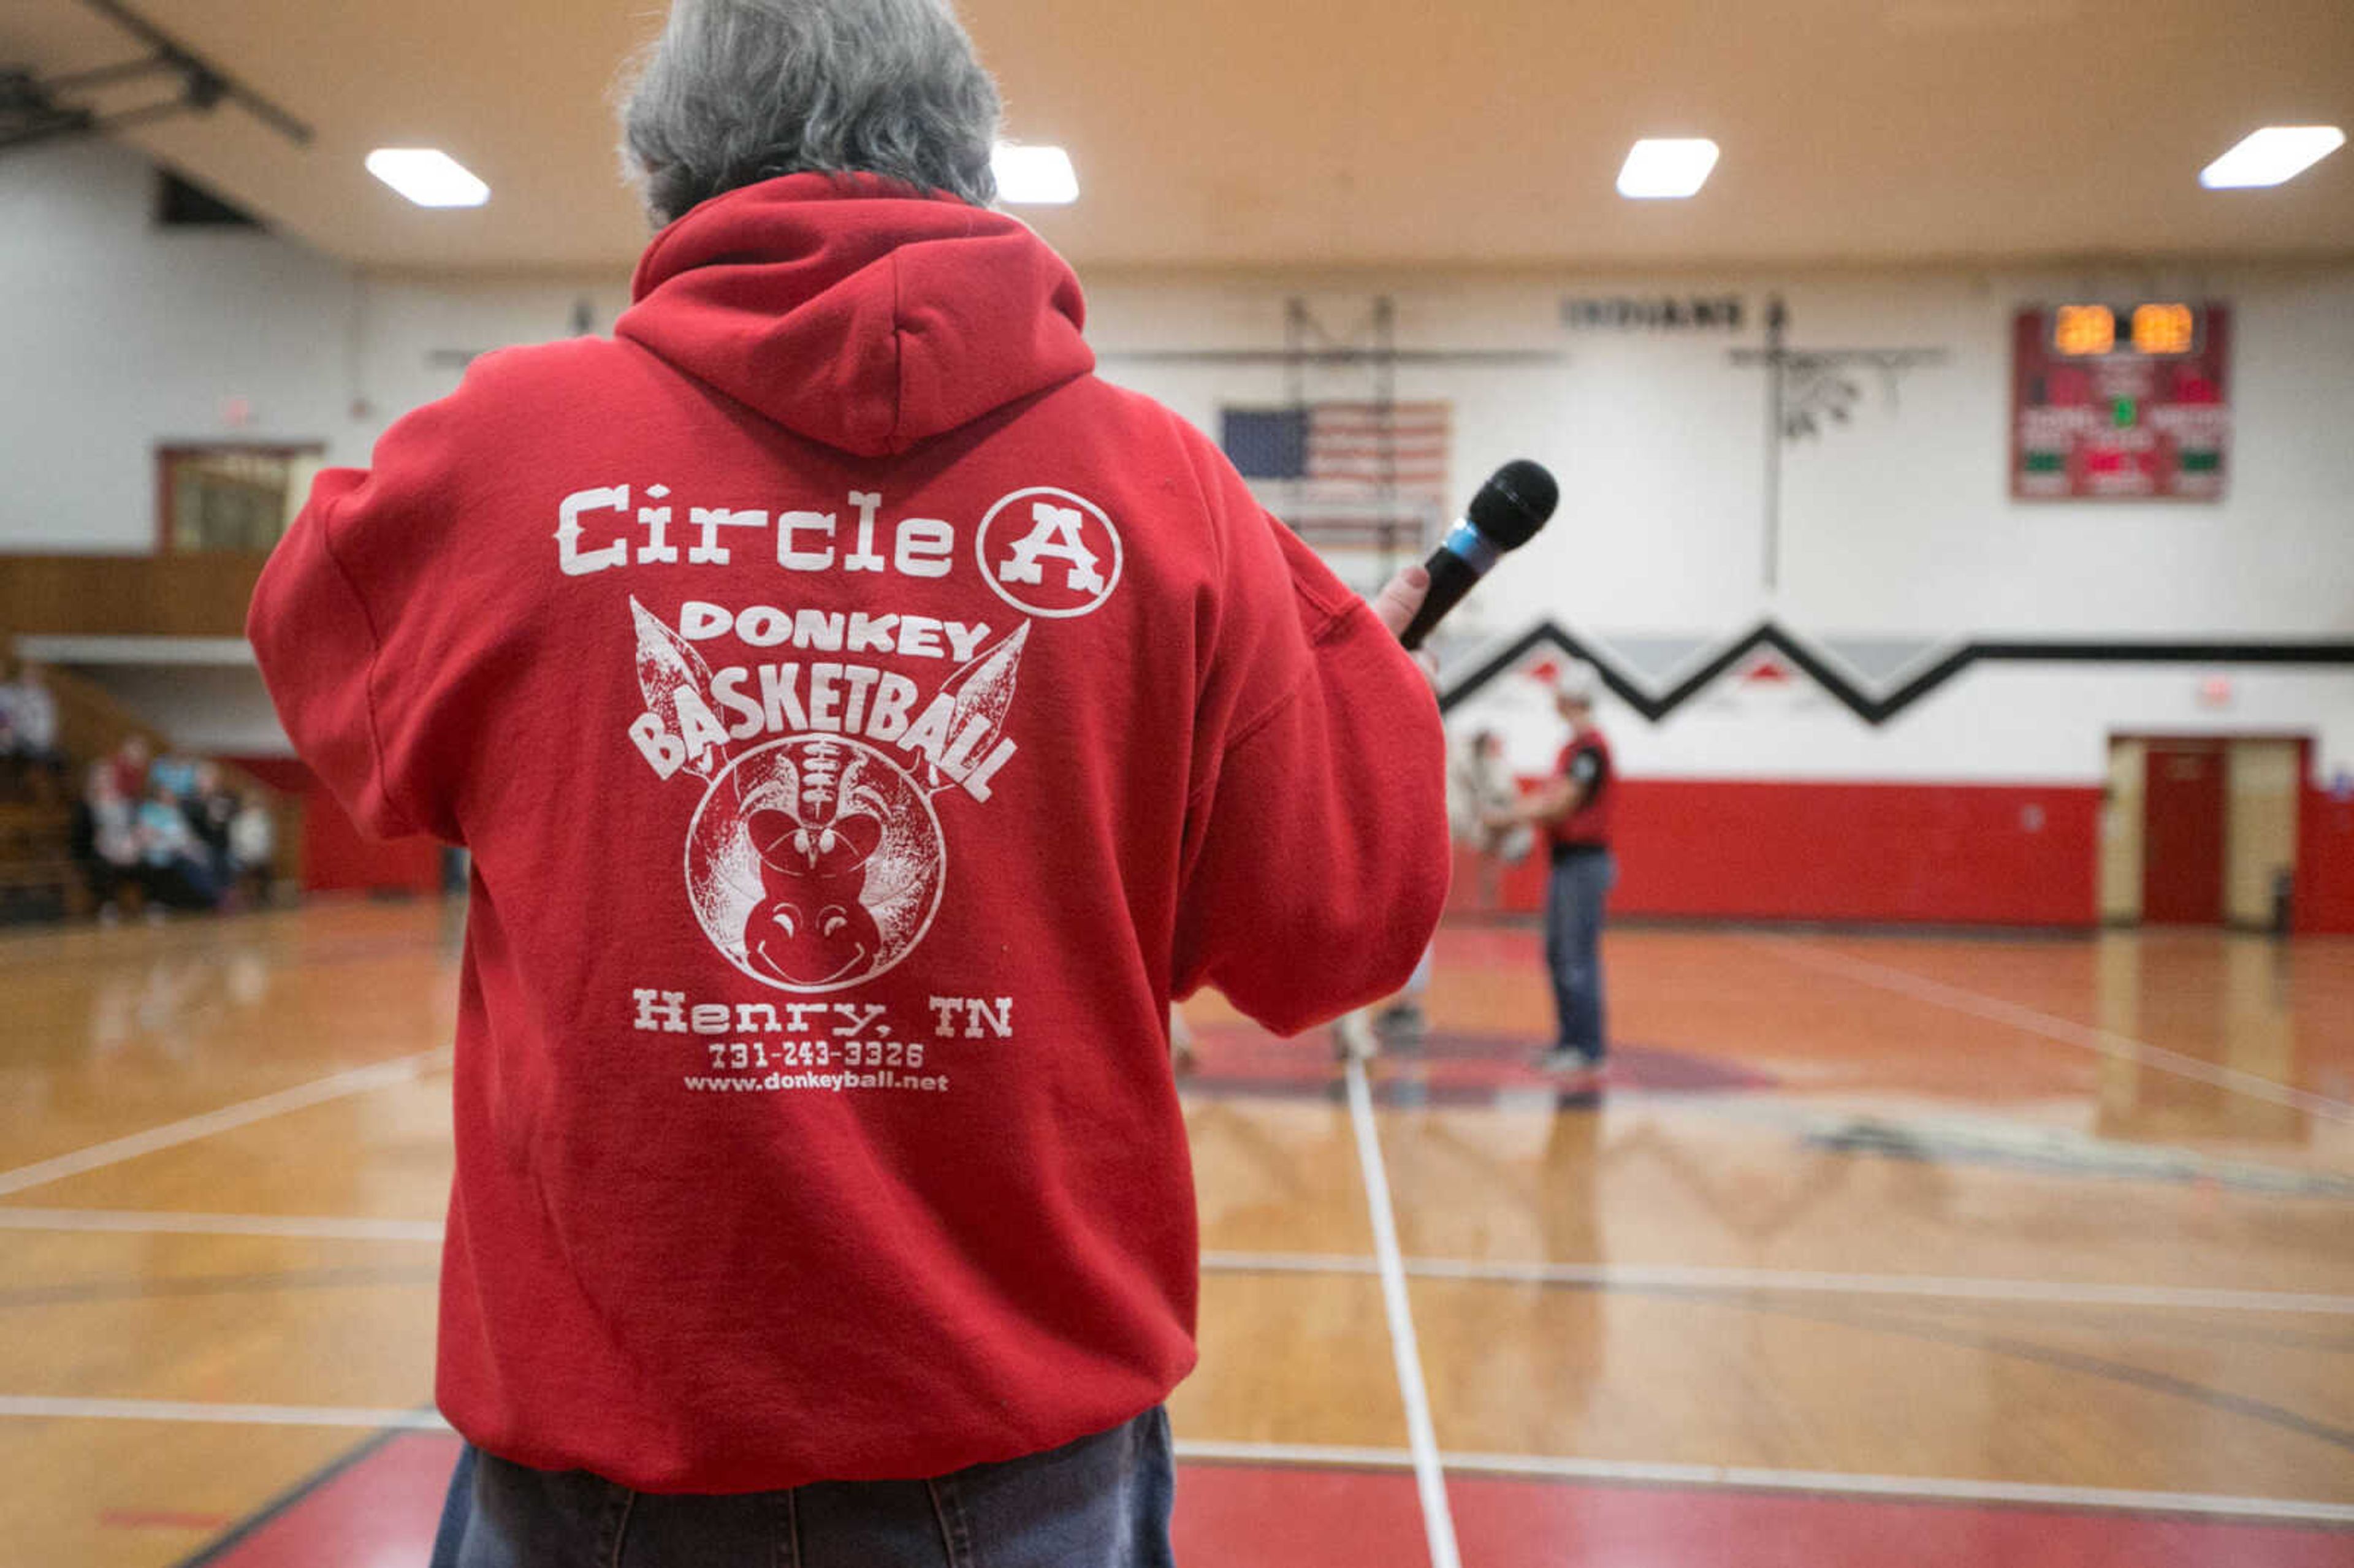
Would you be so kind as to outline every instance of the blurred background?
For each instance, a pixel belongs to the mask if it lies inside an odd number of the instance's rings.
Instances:
[[[1535,930],[1546,865],[1465,846],[1430,987],[1395,1008],[1369,1073],[1378,1135],[1352,1119],[1323,1044],[1272,1042],[1210,997],[1186,1009],[1207,1258],[1204,1371],[1180,1397],[1181,1538],[1203,1562],[1374,1563],[2354,1562],[2354,8],[2327,0],[1810,0],[1667,4],[970,0],[960,9],[1008,102],[1007,201],[1079,270],[1103,376],[1161,398],[1218,440],[1275,511],[1361,588],[1428,550],[1491,469],[1530,456],[1560,476],[1559,515],[1464,604],[1437,643],[1453,743],[1490,745],[1514,789],[1543,780],[1564,743],[1553,683],[1590,663],[1617,768],[1610,1075],[1570,1095],[1528,1063],[1552,1026]],[[48,1481],[0,1503],[0,1563],[417,1562],[450,1451],[429,1412],[431,1251],[447,1171],[446,1058],[462,863],[430,842],[366,842],[290,752],[241,635],[254,578],[310,486],[498,346],[610,331],[647,230],[619,175],[609,100],[660,7],[575,0],[10,0],[0,16],[0,1452]],[[1375,1271],[1409,1274],[1427,1383],[1397,1378]],[[1358,1172],[1367,1143],[1392,1160],[1404,1260],[1377,1246]],[[1452,1516],[1413,1489],[1416,1463],[1446,1469]]]
[[[2354,30],[2342,7],[2040,0],[1824,0],[1803,5],[1646,9],[1483,4],[1444,20],[1413,5],[1182,6],[1144,16],[992,3],[970,17],[1022,142],[1070,150],[1079,199],[1016,209],[1081,270],[1106,375],[1161,397],[1227,442],[1282,514],[1361,580],[1421,550],[1490,468],[1525,453],[1559,471],[1563,518],[1449,627],[1452,711],[1501,728],[1519,768],[1543,771],[1551,745],[1500,653],[1579,651],[1606,671],[1628,788],[1627,912],[2086,925],[2160,909],[2241,926],[2354,930],[2354,681],[2343,658],[2354,604],[2354,450],[2340,439],[2354,368],[2354,164],[2332,157],[2275,189],[2206,189],[2200,170],[2260,126],[2341,121]],[[5,23],[7,379],[0,394],[0,621],[78,697],[107,698],[172,746],[234,758],[307,808],[287,871],[311,889],[435,883],[431,854],[356,845],[292,767],[238,636],[251,576],[322,463],[364,464],[375,437],[494,346],[610,329],[645,230],[617,175],[607,95],[651,19],[626,6],[164,4],[136,14],[73,0],[23,0]],[[476,207],[421,208],[366,173],[372,149],[442,149],[490,186]],[[1614,180],[1637,139],[1710,139],[1722,157],[1689,199],[1630,199]],[[2056,339],[2065,307],[2085,307],[2082,337]]]

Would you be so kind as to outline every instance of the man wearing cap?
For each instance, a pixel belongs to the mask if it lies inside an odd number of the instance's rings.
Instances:
[[[1544,917],[1544,948],[1559,1017],[1556,1041],[1541,1061],[1548,1070],[1594,1074],[1605,1055],[1604,991],[1598,948],[1606,895],[1616,881],[1616,863],[1610,846],[1617,783],[1607,741],[1593,719],[1599,674],[1591,665],[1576,662],[1556,679],[1554,689],[1555,710],[1572,729],[1553,778],[1518,803],[1486,814],[1491,829],[1531,823],[1546,835],[1551,859]]]

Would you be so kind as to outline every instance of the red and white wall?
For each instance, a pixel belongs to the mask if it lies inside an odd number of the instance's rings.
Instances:
[[[1445,650],[1451,681],[1549,622],[1597,650],[1645,692],[1666,690],[1686,664],[1771,620],[1880,692],[1904,666],[1973,640],[2152,644],[2354,641],[2354,262],[2253,266],[2217,262],[2041,270],[1941,269],[1433,276],[1089,276],[1090,332],[1108,376],[1152,394],[1214,432],[1222,405],[1284,403],[1296,381],[1274,361],[1172,355],[1281,349],[1286,301],[1302,296],[1331,339],[1367,346],[1373,301],[1394,299],[1401,349],[1541,351],[1541,363],[1405,362],[1394,395],[1452,404],[1457,493],[1514,456],[1540,458],[1564,482],[1557,521],[1462,608]],[[2354,804],[2333,798],[2328,781],[2354,772],[2354,666],[2150,663],[1978,662],[1882,724],[1868,724],[1805,678],[1753,680],[1745,663],[1655,722],[1612,699],[1602,709],[1626,774],[1621,909],[1673,914],[2080,924],[2096,919],[2111,736],[2269,735],[2306,737],[2296,869],[2304,927],[2354,931]],[[454,387],[467,354],[569,334],[580,313],[605,331],[627,297],[623,276],[483,279],[362,274],[264,234],[166,234],[146,224],[146,173],[122,150],[92,143],[12,159],[0,193],[0,282],[26,307],[0,318],[0,355],[20,369],[0,390],[0,550],[136,551],[154,547],[152,449],[167,440],[319,440],[334,461],[356,461],[398,413]],[[2067,299],[2164,297],[2227,301],[2234,313],[2229,493],[2221,503],[2021,503],[2007,494],[2010,320],[2020,306]],[[1764,372],[1730,356],[1760,346],[1766,297],[1782,295],[1795,348],[1931,348],[1943,358],[1890,379],[1863,368],[1850,418],[1782,452],[1777,578],[1764,581],[1766,467]],[[169,710],[191,743],[245,757],[285,751],[255,698],[123,670],[125,700]],[[1742,295],[1740,332],[1593,331],[1564,324],[1564,298]],[[1558,738],[1535,683],[1507,673],[1458,701],[1456,728],[1501,727],[1518,768],[1542,771]],[[1363,366],[1310,369],[1296,387],[1316,400],[1367,397],[1373,383]]]
[[[1882,724],[1868,723],[1779,656],[1746,658],[1671,712],[1649,719],[1613,696],[1600,707],[1622,768],[1620,910],[1668,915],[2085,926],[2101,917],[2103,844],[2121,828],[2105,804],[2112,736],[2181,735],[2305,736],[2295,870],[2300,929],[2354,931],[2354,806],[2328,788],[2354,766],[2353,613],[2354,267],[2218,267],[2056,272],[1942,270],[1501,279],[1123,282],[1095,288],[1093,334],[1112,373],[1214,428],[1222,403],[1281,402],[1291,387],[1282,367],[1167,362],[1172,350],[1279,346],[1283,300],[1300,292],[1328,332],[1363,331],[1374,295],[1394,294],[1404,349],[1557,351],[1546,365],[1401,366],[1395,396],[1454,402],[1458,493],[1516,455],[1547,461],[1564,484],[1557,521],[1467,602],[1446,652],[1455,684],[1537,627],[1559,627],[1650,697],[1767,620],[1806,642],[1867,696],[1882,696],[1946,652],[1973,641],[2058,642],[2116,650],[2114,662],[1977,662]],[[2055,300],[2163,295],[2230,301],[2238,336],[2230,385],[2237,424],[2227,497],[2219,503],[2024,503],[2008,497],[2010,321],[2020,307]],[[1765,582],[1766,410],[1763,371],[1734,364],[1730,350],[1760,346],[1766,297],[1787,300],[1795,348],[1933,348],[1943,359],[1889,378],[1864,367],[1849,420],[1782,450],[1777,580]],[[1453,704],[1454,733],[1496,728],[1523,776],[1549,768],[1562,734],[1540,683],[1518,672],[1558,656],[1539,649]],[[1564,297],[1743,295],[1743,332],[1576,332],[1561,324]],[[2146,650],[2247,642],[2338,645],[2305,664],[2155,662]],[[1310,397],[1365,397],[1367,372],[1310,371]],[[1506,907],[1533,907],[1540,874],[1528,868],[1502,883]]]
[[[1766,651],[1743,661],[1685,705],[1654,723],[1612,695],[1598,713],[1625,777],[1617,825],[1622,878],[1613,906],[1625,914],[2084,927],[2103,916],[2102,862],[2113,837],[2137,831],[2108,788],[2110,735],[2299,736],[2314,733],[2313,715],[2342,701],[2354,672],[2273,668],[1977,663],[1876,728],[1835,702],[1786,658]],[[2354,932],[2354,799],[2337,799],[2308,770],[2298,787],[2294,870],[2298,930]],[[1490,728],[1507,737],[1510,760],[1524,777],[1546,771],[1561,733],[1543,680],[1561,655],[1535,650],[1454,706],[1450,726],[1459,738]],[[1458,883],[1458,907],[1500,892],[1504,909],[1536,907],[1542,868],[1525,867],[1490,890],[1468,863]],[[2230,695],[2216,706],[2219,679]]]

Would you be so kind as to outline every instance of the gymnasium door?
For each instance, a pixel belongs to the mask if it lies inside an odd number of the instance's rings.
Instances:
[[[2153,740],[2146,754],[2142,919],[2147,923],[2218,925],[2222,919],[2228,753],[2221,743]]]

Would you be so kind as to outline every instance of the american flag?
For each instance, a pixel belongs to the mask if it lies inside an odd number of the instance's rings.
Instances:
[[[1328,402],[1282,408],[1225,408],[1222,412],[1222,445],[1240,473],[1268,490],[1275,510],[1310,541],[1337,546],[1418,548],[1428,524],[1448,514],[1452,405],[1443,401],[1399,403]]]

